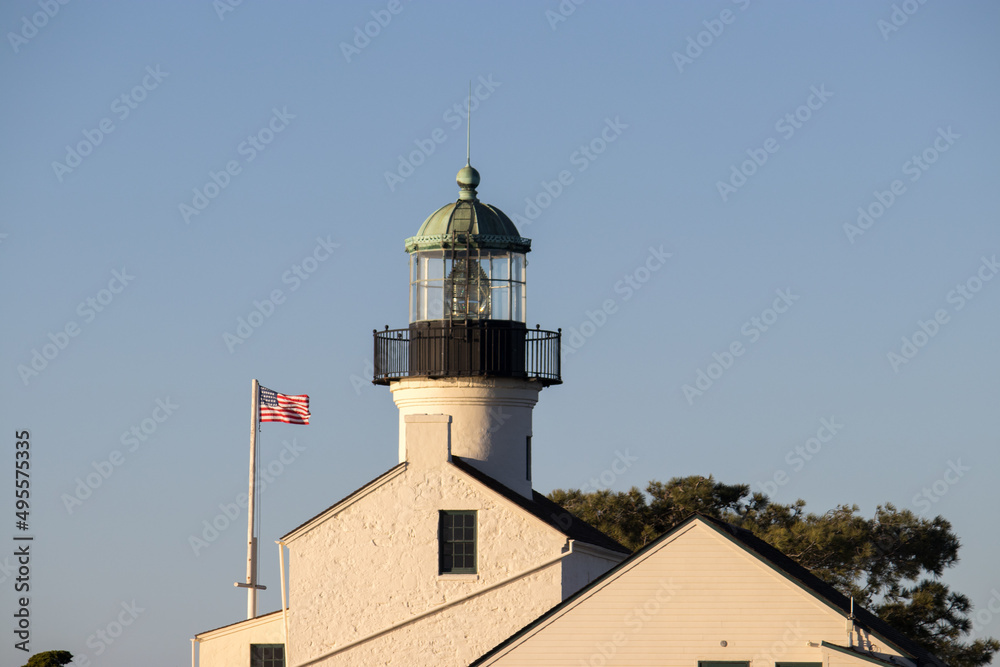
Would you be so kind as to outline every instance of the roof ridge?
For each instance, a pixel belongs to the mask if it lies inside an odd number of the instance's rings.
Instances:
[[[569,538],[589,544],[627,555],[632,553],[629,549],[590,524],[577,517],[561,506],[532,488],[532,499],[520,494],[471,465],[468,461],[456,455],[452,455],[452,464],[478,481],[511,501]]]

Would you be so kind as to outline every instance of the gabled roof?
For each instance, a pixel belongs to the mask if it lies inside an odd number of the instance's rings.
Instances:
[[[622,554],[629,555],[631,551],[589,524],[571,514],[560,506],[536,491],[532,491],[532,498],[528,499],[480,471],[459,457],[453,455],[451,464],[467,475],[571,539]],[[406,469],[407,463],[400,463],[311,518],[283,536],[282,540],[293,539],[313,525],[337,513],[360,497],[372,491],[402,472]]]
[[[282,609],[274,611],[259,615],[251,619],[246,619],[242,620],[199,633],[194,637],[200,641],[204,641],[207,635],[228,629],[235,629],[239,626],[248,627],[255,625],[259,625],[276,619],[270,618],[282,614]]]
[[[848,618],[851,614],[851,600],[827,582],[821,579],[774,547],[746,530],[712,517],[696,514],[684,521],[681,525],[699,517],[712,525],[719,531],[769,564],[780,573],[809,591]],[[944,662],[877,616],[855,604],[852,609],[855,623],[877,635],[903,653],[910,655],[919,660],[919,664],[946,667]]]
[[[352,492],[339,501],[309,519],[284,535],[281,540],[289,540],[312,523],[316,522],[336,513],[341,509],[363,495],[380,486],[405,470],[407,465],[405,462],[396,465],[378,477]]]
[[[458,456],[452,456],[452,464],[477,481],[503,496],[537,518],[564,534],[568,538],[630,556],[630,550],[594,527],[573,515],[563,508],[543,495],[533,490],[531,500],[525,497],[480,471]]]
[[[655,540],[526,626],[472,663],[470,667],[480,665],[536,628],[617,576],[625,569],[631,567],[649,552],[696,520],[700,520],[750,553],[781,574],[809,592],[848,619],[852,610],[850,599],[775,548],[746,530],[712,517],[696,513],[679,523]],[[946,667],[945,663],[925,649],[870,612],[855,605],[853,609],[856,624],[868,630],[902,653],[915,659],[920,666]],[[866,653],[850,650],[853,655],[868,657]],[[823,642],[830,648],[836,647]]]

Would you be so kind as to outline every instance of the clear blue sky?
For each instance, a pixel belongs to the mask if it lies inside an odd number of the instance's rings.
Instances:
[[[262,499],[262,610],[278,608],[277,538],[396,463],[397,413],[387,388],[370,386],[371,330],[407,323],[407,258],[402,245],[429,213],[457,197],[454,175],[464,163],[466,85],[474,83],[472,162],[482,175],[479,197],[516,217],[533,246],[528,273],[528,320],[567,335],[563,385],[544,390],[535,412],[535,484],[541,492],[596,483],[616,490],[695,473],[767,490],[781,503],[803,498],[815,513],[854,502],[869,516],[880,502],[950,519],[962,541],[961,561],[945,578],[984,612],[976,633],[1000,636],[1000,616],[985,611],[1000,594],[998,347],[1000,324],[998,157],[999,5],[989,2],[585,2],[563,18],[557,2],[243,3],[222,14],[212,2],[50,4],[17,0],[1,7],[0,279],[4,285],[0,373],[6,554],[13,550],[15,431],[31,432],[31,649],[64,649],[106,666],[188,664],[190,636],[243,618],[244,513],[196,553],[190,542],[246,489],[251,378],[278,391],[312,396],[313,425],[263,425],[262,463],[278,460],[285,439],[296,444]],[[12,648],[13,579],[2,570],[3,665],[27,658]],[[269,312],[239,345],[225,339],[257,308]],[[130,623],[110,645],[98,638],[123,612]],[[621,475],[611,471],[620,452],[633,460]]]

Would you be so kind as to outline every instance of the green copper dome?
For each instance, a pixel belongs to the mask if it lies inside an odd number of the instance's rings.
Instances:
[[[459,201],[445,205],[433,213],[424,221],[416,235],[405,240],[407,253],[453,247],[458,244],[485,249],[508,250],[519,252],[530,252],[530,239],[521,237],[516,227],[509,217],[497,208],[481,202],[477,199],[476,187],[480,182],[480,174],[468,164],[458,172],[456,180],[460,187]]]

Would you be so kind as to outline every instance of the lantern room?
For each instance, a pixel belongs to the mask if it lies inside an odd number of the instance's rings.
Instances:
[[[459,198],[429,215],[414,236],[407,239],[404,245],[409,256],[409,329],[375,331],[375,383],[386,384],[393,378],[416,376],[433,377],[488,376],[536,379],[548,384],[561,382],[559,364],[559,332],[526,329],[527,261],[531,240],[521,237],[514,223],[501,210],[477,200],[480,173],[468,164],[458,172]]]
[[[526,319],[526,254],[530,249],[530,240],[521,237],[513,223],[502,211],[478,201],[475,188],[481,182],[478,172],[469,165],[458,172],[459,201],[442,207],[430,215],[421,226],[416,236],[406,239],[406,249],[410,256],[410,322],[495,320],[524,323]]]

